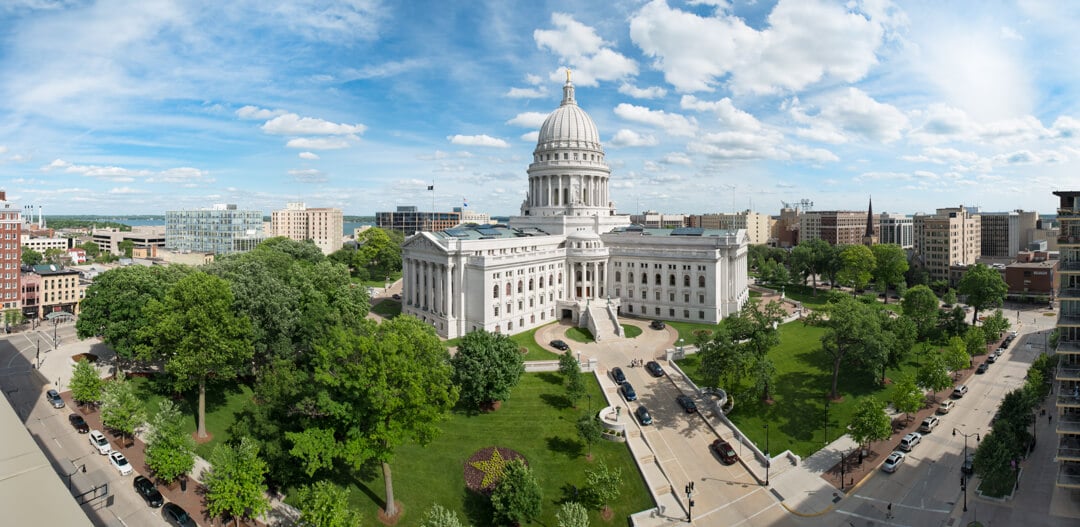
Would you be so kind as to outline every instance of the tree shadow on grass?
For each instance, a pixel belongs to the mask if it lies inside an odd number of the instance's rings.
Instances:
[[[471,525],[494,525],[494,511],[491,505],[490,496],[473,491],[463,486],[463,498],[462,502],[465,515]]]
[[[556,436],[546,438],[546,442],[548,450],[558,453],[563,454],[572,459],[582,456],[584,449],[584,445],[579,441]]]
[[[539,396],[543,401],[556,410],[564,410],[572,407],[572,402],[566,397],[562,395],[546,393],[539,394]]]
[[[776,385],[784,389],[777,394],[783,396],[782,401],[773,407],[779,422],[778,427],[787,435],[796,441],[803,442],[813,440],[815,432],[823,428],[824,423],[823,404],[828,390],[821,387],[821,376],[802,373],[787,373],[776,378]]]
[[[562,376],[558,374],[549,372],[542,372],[537,374],[537,377],[546,382],[550,384],[558,385],[562,385],[564,381]]]

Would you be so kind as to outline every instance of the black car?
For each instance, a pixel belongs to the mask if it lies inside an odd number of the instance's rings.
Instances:
[[[665,329],[666,325],[663,321],[657,320],[653,320],[650,324],[650,328],[654,329],[655,330],[660,330]]]
[[[173,525],[177,527],[195,527],[195,523],[184,509],[172,503],[166,503],[162,509],[162,515],[170,525]]]
[[[402,298],[400,294],[395,293],[395,294],[392,295],[392,299],[395,300],[401,300]]]
[[[988,372],[988,364],[985,362],[979,365],[976,370],[976,374],[982,374],[986,373],[987,370]]]
[[[621,390],[624,396],[627,401],[635,401],[637,398],[636,392],[632,386],[629,382],[624,382],[621,386]]]
[[[147,503],[151,507],[156,508],[163,506],[163,497],[151,480],[143,476],[138,476],[133,479],[133,484],[136,491]]]
[[[89,427],[84,418],[77,414],[70,414],[69,417],[69,421],[72,426],[80,433],[89,433]]]
[[[653,421],[651,416],[645,406],[640,406],[635,410],[635,414],[637,418],[642,425],[651,425]]]
[[[612,378],[617,384],[621,385],[626,382],[626,377],[622,370],[618,367],[614,367],[611,371]]]
[[[565,342],[561,340],[553,340],[548,344],[554,348],[563,351],[569,350],[569,346]]]
[[[693,399],[686,395],[682,394],[677,397],[677,403],[683,408],[686,413],[693,413],[697,412],[696,404]]]
[[[660,377],[664,375],[664,371],[662,367],[655,361],[650,361],[646,363],[645,368],[649,373],[655,377]]]
[[[58,390],[51,389],[46,392],[45,396],[48,402],[55,408],[62,408],[66,405],[63,400],[57,391]]]

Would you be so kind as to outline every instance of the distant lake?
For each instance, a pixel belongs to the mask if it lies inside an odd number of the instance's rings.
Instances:
[[[165,226],[165,219],[136,219],[114,218],[107,221],[113,221],[134,227],[153,226]],[[343,235],[352,235],[355,229],[365,225],[373,226],[373,223],[365,222],[343,222]]]

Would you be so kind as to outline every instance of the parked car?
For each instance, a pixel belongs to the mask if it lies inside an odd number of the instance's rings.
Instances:
[[[88,438],[91,445],[102,455],[108,455],[112,450],[109,442],[102,432],[94,430],[89,432]]]
[[[950,399],[946,399],[940,403],[937,409],[937,414],[947,414],[952,410],[956,403],[955,401]]]
[[[195,527],[195,523],[184,509],[173,503],[166,503],[162,508],[162,515],[169,524],[178,527]]]
[[[75,414],[71,414],[69,417],[69,421],[72,426],[76,429],[78,433],[88,433],[89,429],[88,425],[82,416]]]
[[[624,397],[628,401],[636,401],[637,397],[635,390],[629,382],[624,382],[620,388]]]
[[[654,329],[655,330],[661,330],[665,329],[666,325],[663,321],[657,320],[653,320],[650,324],[650,328]]]
[[[979,365],[976,369],[976,374],[983,374],[988,371],[988,364],[985,362]]]
[[[697,408],[695,403],[692,398],[684,394],[680,394],[682,395],[677,396],[677,403],[683,408],[686,413],[693,413],[697,412]]]
[[[59,394],[55,389],[51,389],[46,392],[45,396],[47,400],[52,406],[54,408],[62,408],[66,405],[63,400]]]
[[[913,432],[905,435],[901,440],[899,446],[900,449],[906,452],[909,452],[916,446],[921,442],[922,436],[919,432]]]
[[[163,506],[163,497],[152,481],[141,475],[134,478],[133,484],[136,491],[146,502],[150,507],[155,508]]]
[[[974,470],[973,466],[974,462],[974,454],[970,453],[966,455],[966,456],[961,466],[961,473],[969,475],[973,474]]]
[[[732,465],[738,461],[738,456],[730,444],[726,441],[718,438],[711,443],[710,448],[712,449],[725,465]]]
[[[119,472],[123,476],[130,475],[133,471],[133,467],[122,453],[117,451],[113,451],[108,454],[110,462]]]
[[[550,345],[554,348],[563,351],[569,350],[569,346],[565,342],[561,340],[551,340]]]
[[[898,451],[894,451],[886,459],[882,466],[882,470],[889,473],[895,472],[900,465],[904,462],[906,455],[902,452]]]
[[[639,407],[635,410],[635,414],[639,422],[643,425],[652,425],[653,420],[646,407],[644,406],[637,406]]]
[[[962,398],[968,391],[968,387],[963,384],[955,386],[951,396],[956,399]]]
[[[930,433],[939,425],[940,421],[939,417],[933,416],[927,416],[922,422],[919,427],[919,431],[923,433]]]
[[[620,385],[626,382],[626,378],[624,372],[618,367],[614,367],[611,371],[611,375],[613,379],[616,383]]]
[[[402,298],[400,294],[395,293],[394,295],[393,293],[391,298],[394,300],[401,300]]]
[[[992,353],[988,354],[987,358],[984,364],[988,363],[992,363],[991,364],[996,362],[998,356],[997,352]]]
[[[665,373],[662,367],[655,361],[650,361],[645,364],[645,368],[649,373],[655,377],[662,377]]]

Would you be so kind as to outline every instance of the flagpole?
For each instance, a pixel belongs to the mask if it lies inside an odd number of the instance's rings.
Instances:
[[[435,178],[433,178],[431,187],[432,191],[432,196],[431,219],[431,225],[430,229],[432,233],[437,229],[434,229],[435,221],[435,192],[434,190]]]

